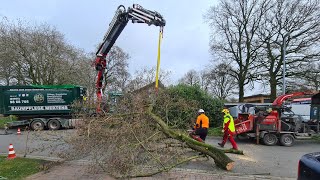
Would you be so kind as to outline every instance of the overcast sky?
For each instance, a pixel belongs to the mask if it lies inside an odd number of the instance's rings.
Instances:
[[[128,1],[110,0],[36,0],[7,0],[2,2],[0,8],[0,15],[9,17],[11,19],[21,18],[29,21],[42,22],[46,22],[57,27],[57,29],[66,35],[66,39],[72,44],[88,52],[94,51],[97,44],[101,42],[104,35],[111,21],[118,6],[122,4],[126,7],[132,6],[133,2],[139,4],[145,8],[150,10],[154,10],[162,14],[167,23],[164,29],[164,37],[162,41],[161,64],[161,68],[172,71],[172,81],[182,77],[184,73],[193,68],[197,70],[202,69],[204,65],[208,64],[211,57],[209,53],[209,26],[203,21],[203,15],[211,6],[215,4],[215,0],[188,1],[182,0],[126,0]],[[144,66],[151,67],[156,65],[157,51],[157,45],[159,28],[154,26],[148,26],[144,24],[132,24],[130,21],[115,43],[131,55],[129,67],[131,72]]]
[[[0,8],[0,16],[5,16],[11,19],[21,19],[33,22],[45,22],[56,27],[59,31],[63,33],[69,43],[88,52],[96,51],[95,46],[100,43],[114,15],[115,11],[120,4],[128,7],[135,3],[139,4],[147,9],[156,11],[163,15],[167,23],[164,29],[164,36],[161,47],[161,68],[172,72],[171,77],[171,82],[174,83],[188,71],[192,69],[200,70],[210,63],[211,57],[209,50],[209,40],[210,32],[209,25],[204,22],[203,16],[208,10],[212,6],[217,4],[217,0],[202,0],[198,1],[184,0],[101,0],[6,0],[2,0]],[[157,47],[159,27],[144,25],[146,24],[132,24],[130,21],[116,42],[117,45],[126,51],[130,55],[129,68],[131,73],[146,66],[149,67],[156,66],[157,54]]]

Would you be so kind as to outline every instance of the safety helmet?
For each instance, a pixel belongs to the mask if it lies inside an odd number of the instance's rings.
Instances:
[[[198,112],[199,113],[204,113],[204,110],[203,109],[199,109]]]
[[[225,108],[226,109],[224,109],[221,111],[225,114],[229,114],[229,110]]]

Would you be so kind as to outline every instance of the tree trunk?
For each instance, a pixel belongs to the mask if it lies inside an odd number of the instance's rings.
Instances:
[[[239,80],[238,84],[239,82],[239,102],[244,102],[244,82],[241,80]]]
[[[234,165],[234,161],[232,160],[227,156],[225,154],[223,151],[212,146],[195,140],[180,132],[178,132],[171,130],[161,118],[156,115],[152,113],[152,106],[150,106],[148,110],[148,115],[160,125],[161,129],[161,131],[165,133],[166,135],[170,137],[186,143],[191,149],[198,151],[207,155],[213,158],[217,166],[221,168],[226,170],[230,170],[232,169]]]
[[[272,75],[270,75],[270,80],[269,80],[271,92],[270,97],[271,101],[274,101],[276,99],[277,95],[277,83],[276,76]]]

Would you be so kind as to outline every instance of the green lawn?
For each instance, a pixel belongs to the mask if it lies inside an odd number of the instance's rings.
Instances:
[[[3,179],[7,178],[9,180],[17,180],[22,179],[28,176],[36,173],[40,171],[41,169],[41,165],[46,161],[42,160],[23,158],[16,157],[15,159],[7,160],[5,156],[0,156],[0,179],[3,178]]]
[[[217,127],[215,128],[209,128],[208,131],[208,136],[215,136],[222,137],[223,135],[222,131],[221,133],[222,127]]]

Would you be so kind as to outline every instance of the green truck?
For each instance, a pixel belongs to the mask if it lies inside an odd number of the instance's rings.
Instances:
[[[62,128],[68,128],[72,126],[76,120],[72,118],[73,109],[71,107],[72,103],[76,101],[82,102],[86,97],[86,90],[84,87],[71,85],[58,85],[54,86],[48,85],[30,85],[28,86],[0,86],[0,114],[7,116],[13,115],[18,117],[18,121],[15,121],[8,123],[8,127],[25,126],[29,126],[35,130],[41,130],[45,129],[56,130]]]

